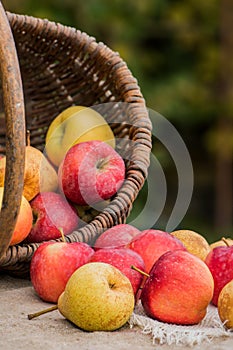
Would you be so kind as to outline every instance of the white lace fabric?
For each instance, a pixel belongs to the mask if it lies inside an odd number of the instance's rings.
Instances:
[[[135,308],[134,312],[131,317],[129,321],[130,327],[138,326],[142,329],[143,333],[152,335],[153,343],[163,345],[161,344],[174,345],[184,345],[188,346],[199,345],[206,341],[209,342],[219,337],[233,337],[233,331],[230,331],[225,328],[218,315],[217,307],[209,305],[205,318],[197,325],[187,326],[164,323],[153,319],[146,316],[141,304],[139,303]]]

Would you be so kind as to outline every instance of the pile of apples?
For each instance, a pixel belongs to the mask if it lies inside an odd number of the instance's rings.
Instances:
[[[224,239],[218,242],[216,247],[210,245],[202,235],[190,230],[181,230],[168,233],[164,231],[152,229],[141,231],[129,224],[120,224],[107,230],[98,237],[93,247],[81,242],[72,243],[62,242],[51,242],[42,244],[37,250],[32,258],[30,271],[32,284],[37,295],[46,302],[55,303],[54,307],[27,316],[31,319],[46,312],[58,309],[62,315],[81,329],[88,331],[109,331],[119,329],[129,320],[136,304],[140,302],[147,316],[165,323],[184,325],[192,325],[200,323],[206,315],[209,304],[215,305],[218,309],[220,318],[227,328],[233,328],[232,302],[233,298],[233,244],[233,240],[228,240],[229,245],[224,244]]]
[[[10,245],[15,245],[22,242],[28,243],[41,242],[61,238],[61,228],[65,236],[83,224],[80,219],[83,209],[96,203],[103,203],[108,200],[119,190],[125,178],[125,166],[123,158],[115,151],[115,137],[110,127],[102,116],[93,109],[80,106],[72,106],[65,110],[55,118],[49,126],[46,136],[46,141],[44,153],[30,145],[30,135],[29,135],[25,152],[25,165],[22,201],[15,229],[13,233]],[[0,203],[3,197],[6,157],[2,156],[0,160]]]
[[[96,240],[93,247],[83,242],[68,243],[64,237],[80,226],[80,213],[83,208],[108,201],[121,187],[125,179],[125,164],[123,158],[116,152],[114,135],[110,127],[101,115],[92,109],[80,106],[75,106],[67,109],[55,118],[48,128],[44,153],[31,146],[29,140],[26,149],[26,155],[23,194],[19,215],[10,245],[15,245],[21,242],[42,242],[31,259],[30,274],[32,285],[37,295],[46,302],[56,304],[49,309],[27,316],[31,319],[45,312],[58,309],[63,316],[83,330],[90,331],[106,331],[118,329],[128,321],[136,304],[140,302],[147,315],[162,322],[184,325],[200,324],[206,314],[209,304],[216,305],[220,318],[227,328],[233,328],[233,240],[224,239],[211,245],[202,235],[191,230],[180,230],[169,233],[161,230],[149,229],[142,231],[129,224],[120,224],[105,231]],[[4,156],[0,159],[0,201],[3,195],[6,160]],[[62,236],[64,241],[53,241]]]

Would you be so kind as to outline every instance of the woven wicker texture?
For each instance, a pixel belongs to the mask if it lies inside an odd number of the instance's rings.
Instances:
[[[24,133],[26,129],[30,130],[31,140],[31,145],[43,151],[46,133],[50,123],[61,111],[72,105],[96,106],[109,123],[117,140],[117,150],[124,157],[126,165],[126,179],[120,191],[111,200],[107,206],[88,223],[76,231],[66,237],[67,241],[83,241],[91,244],[103,230],[119,223],[124,223],[132,208],[133,203],[145,181],[149,164],[151,145],[151,124],[142,94],[136,80],[120,56],[102,43],[97,43],[95,39],[76,29],[33,17],[13,14],[6,12],[7,16],[14,39],[19,63],[23,88],[25,115],[23,111],[17,112],[15,119],[7,122],[7,107],[18,102],[10,96],[9,100],[5,101],[2,96],[15,94],[11,90],[5,91],[3,68],[1,67],[2,75],[0,90],[0,153],[6,154],[8,160],[7,167],[12,170],[12,162],[15,170],[19,171],[18,183],[11,185],[11,197],[7,193],[4,203],[11,201],[11,205],[6,205],[4,217],[12,217],[11,212],[17,213],[19,200],[13,193],[17,193],[20,198],[22,191],[22,179],[24,155],[24,134],[21,138],[21,143],[17,140],[9,139],[7,126],[11,129],[19,124],[19,130]],[[40,244],[20,244],[3,250],[0,259],[0,269],[13,272],[20,275],[27,271],[32,255]],[[8,233],[2,217],[3,207],[1,211],[0,224],[1,228],[0,245],[7,240],[9,243],[10,226]],[[0,54],[0,66],[9,63],[8,50],[1,49]],[[5,32],[1,32],[0,41],[4,40]],[[12,149],[18,150],[12,158]],[[18,91],[22,87],[18,82]],[[20,162],[16,158],[21,154]]]

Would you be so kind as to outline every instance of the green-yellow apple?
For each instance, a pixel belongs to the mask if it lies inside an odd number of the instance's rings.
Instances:
[[[93,140],[97,140],[104,141],[109,144],[114,148],[115,146],[115,137],[109,125],[101,115],[93,109],[81,106],[73,106],[66,109],[53,120],[48,129],[46,136],[46,152],[49,158],[54,165],[59,166],[67,151],[75,144],[82,142]]]
[[[19,212],[18,216],[14,230],[10,243],[10,246],[15,245],[23,241],[29,234],[32,227],[33,220],[33,216],[31,207],[29,203],[26,198],[23,195],[22,198]],[[4,189],[3,187],[0,187],[0,208],[1,206],[3,197]]]
[[[80,328],[87,331],[110,331],[118,329],[126,323],[130,317],[133,311],[135,302],[132,286],[128,278],[124,275],[115,267],[109,264],[100,262],[90,262],[77,269],[71,276],[66,285],[65,290],[60,296],[58,300],[58,308],[61,314]]]

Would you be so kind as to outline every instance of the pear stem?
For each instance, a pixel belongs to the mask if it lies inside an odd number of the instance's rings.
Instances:
[[[221,240],[225,243],[228,248],[230,245],[226,238],[224,237],[222,237]]]
[[[54,306],[48,308],[28,315],[28,319],[30,320],[46,313],[51,312],[58,309],[58,305],[54,305]]]
[[[140,269],[133,265],[132,264],[131,268],[136,271],[142,274],[143,275],[147,276],[145,277],[150,277],[150,275],[144,271]]]
[[[30,146],[30,132],[27,128],[26,135],[27,133],[26,144],[28,146]]]

